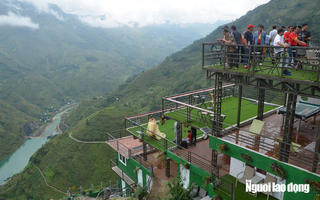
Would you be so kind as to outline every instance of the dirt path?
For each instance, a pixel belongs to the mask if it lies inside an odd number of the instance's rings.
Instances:
[[[64,192],[63,192],[60,190],[48,184],[46,179],[41,170],[33,163],[32,163],[38,170],[42,176],[47,186],[58,192],[62,193],[66,195],[68,194]]]

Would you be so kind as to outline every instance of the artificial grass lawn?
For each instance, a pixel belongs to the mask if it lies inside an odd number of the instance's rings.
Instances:
[[[170,120],[166,120],[164,125],[159,124],[159,131],[166,134],[166,139],[170,140],[168,141],[172,141],[174,140],[176,136],[174,132],[174,123],[177,121],[172,120],[168,119]],[[145,141],[158,149],[162,151],[164,151],[164,139],[156,140],[158,139],[152,138],[150,137],[145,134]],[[186,138],[188,134],[187,131],[187,130],[191,128],[187,127],[182,127],[182,138]],[[135,128],[129,128],[128,131],[129,131],[135,135],[138,136],[137,130],[140,130],[140,127],[139,129]],[[199,130],[197,130],[197,137],[199,137],[203,135],[203,132]],[[142,125],[145,129],[149,125],[145,124],[143,125]]]
[[[234,125],[237,123],[238,103],[238,98],[236,97],[228,97],[223,99],[222,104],[221,113],[226,116],[225,120],[223,122],[230,125]],[[240,121],[243,121],[251,118],[257,116],[258,109],[258,105],[253,103],[253,102],[248,100],[242,99],[241,102],[241,110]],[[175,112],[170,112],[172,113],[168,113],[164,114],[167,115],[178,120],[182,121],[186,121],[186,118],[176,114]],[[204,124],[198,122],[192,121],[191,120],[190,124],[197,126],[201,128],[205,126]],[[265,105],[264,108],[264,112],[266,112],[276,108],[275,106],[271,106]],[[208,107],[212,107],[212,104],[213,103],[209,102],[202,106],[202,108],[206,109]],[[195,115],[199,115],[195,109],[194,109],[190,112]],[[223,128],[227,128],[228,126],[223,124]],[[186,109],[180,109],[182,110],[178,112],[180,112],[184,110],[186,113]]]
[[[268,196],[262,193],[258,193],[257,198],[245,192],[245,184],[238,182],[237,187],[235,187],[235,198],[237,200],[266,200]],[[222,176],[229,180],[233,182],[235,186],[236,178],[228,174]],[[228,195],[227,197],[223,192],[219,192],[219,190],[215,189],[217,190],[214,190],[215,193],[220,195],[221,196],[226,199],[228,199]],[[270,195],[269,198],[269,200],[276,200],[276,198],[275,198]],[[219,186],[218,187],[219,189]]]
[[[291,76],[282,76],[285,78],[295,79],[302,80],[308,80],[315,81],[317,74],[316,72],[305,71],[299,70],[295,70],[292,68],[288,68],[291,73],[292,73]],[[274,68],[273,74],[271,71],[268,75],[268,73],[271,68],[272,64],[270,60],[268,59],[266,59],[262,64],[261,69],[263,70],[261,71],[253,72],[256,74],[270,76],[277,77],[281,77],[281,68],[278,68],[279,74],[278,73],[276,68]],[[252,68],[248,69],[243,68],[243,64],[239,64],[238,70],[235,70],[233,67],[232,69],[228,69],[228,71],[232,71],[239,72],[248,73],[248,71],[249,69],[251,74],[253,70]],[[218,64],[220,65],[209,66],[206,68],[211,68],[222,69],[224,68],[223,65],[222,65]],[[255,68],[256,69],[260,70],[260,69],[258,65],[256,65]],[[269,65],[267,66],[262,66],[264,65]],[[306,66],[302,66],[305,68],[306,68]],[[311,66],[310,68],[307,69],[311,69]]]
[[[224,123],[232,125],[236,124],[238,108],[238,97],[228,97],[223,100],[222,105],[222,114],[226,115]],[[254,104],[250,101],[243,99],[241,101],[242,104],[241,109],[241,121],[243,121],[251,118],[257,116],[258,105]],[[165,133],[166,137],[169,141],[173,141],[176,136],[174,132],[174,126],[175,120],[168,119],[170,120],[166,120],[164,125],[159,124],[159,128],[160,132]],[[150,137],[145,134],[145,141],[160,150],[164,152],[164,140],[162,139],[158,140]],[[164,114],[168,115],[178,120],[182,121],[186,121],[185,117],[180,116],[175,114],[175,112],[174,112]],[[182,126],[182,138],[186,138],[188,134],[187,133],[188,127]],[[133,128],[128,128],[128,130],[135,135],[138,136],[137,131],[142,129],[138,127]],[[269,111],[277,107],[272,106],[268,106],[264,105],[264,112]],[[200,127],[206,126],[197,122],[191,121],[190,124]],[[203,105],[202,108],[211,107],[213,106],[210,102]],[[197,129],[197,138],[203,135],[203,132]],[[142,127],[147,128],[147,124],[143,124]],[[197,112],[194,108],[192,112],[197,113]],[[227,127],[227,125],[223,125],[223,129]],[[184,110],[186,109],[181,109]],[[155,119],[158,120],[160,119]]]

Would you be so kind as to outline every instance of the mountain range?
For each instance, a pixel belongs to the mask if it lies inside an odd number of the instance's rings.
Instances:
[[[12,0],[2,0],[0,4],[0,81],[1,103],[9,105],[3,107],[0,116],[0,137],[4,138],[0,143],[0,161],[19,147],[23,142],[22,137],[29,134],[22,129],[27,123],[37,124],[37,128],[43,125],[42,115],[52,115],[56,112],[46,112],[51,110],[55,111],[65,104],[66,100],[73,99],[80,101],[85,99],[110,93],[129,77],[142,72],[158,64],[167,56],[190,44],[196,39],[202,37],[205,32],[209,33],[208,24],[171,24],[169,29],[169,24],[140,27],[97,28],[81,22],[76,15],[64,13],[57,5],[50,4],[48,12],[41,11],[31,4],[22,1]],[[213,29],[223,22],[219,21],[214,25],[209,27]],[[20,127],[14,130],[9,127]],[[38,131],[34,128],[33,132]]]
[[[221,26],[208,35],[195,41],[188,46],[164,58],[163,62],[153,66],[149,69],[133,74],[114,91],[100,98],[92,98],[81,102],[64,122],[70,126],[65,133],[56,137],[49,142],[37,156],[39,159],[37,165],[44,171],[48,171],[47,176],[51,177],[49,183],[63,190],[73,185],[89,187],[92,182],[98,183],[115,178],[109,167],[109,159],[113,157],[112,150],[104,144],[87,147],[77,143],[67,136],[71,131],[73,136],[81,140],[105,140],[105,132],[123,128],[123,120],[125,116],[161,109],[161,97],[192,90],[208,87],[212,87],[214,83],[205,79],[205,73],[201,69],[201,43],[206,42],[213,42],[222,37]],[[268,3],[260,6],[233,22],[226,25],[230,26],[235,24],[241,33],[245,31],[248,24],[258,25],[262,23],[268,33],[274,24],[279,26],[286,25],[299,25],[303,23],[308,23],[313,39],[319,38],[320,25],[318,21],[320,6],[316,1],[308,0],[303,2],[296,0],[272,0]],[[38,171],[29,163],[22,173],[16,175],[14,180],[10,181],[8,185],[0,190],[0,195],[7,199],[22,199],[30,197],[43,199],[58,198],[62,196],[46,186]],[[96,158],[101,154],[99,168],[91,158]],[[89,181],[80,177],[68,175],[72,173],[84,175]],[[67,155],[70,168],[65,164],[59,165],[65,161]],[[91,160],[77,160],[82,156]],[[56,175],[51,174],[53,168]],[[103,170],[105,174],[98,176]],[[96,54],[90,56],[97,58]],[[108,155],[102,157],[107,151]]]

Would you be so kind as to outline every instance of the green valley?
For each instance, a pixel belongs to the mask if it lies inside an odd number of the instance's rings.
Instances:
[[[151,33],[148,29],[133,29],[126,27],[119,29],[91,29],[75,21],[71,15],[63,14],[68,24],[73,24],[74,28],[70,32],[60,24],[58,29],[51,29],[39,21],[40,26],[46,27],[39,30],[24,30],[28,34],[33,51],[28,52],[26,48],[22,48],[13,37],[17,33],[12,27],[5,31],[3,26],[0,30],[5,32],[0,39],[0,55],[6,61],[1,61],[0,67],[6,75],[0,74],[10,78],[0,79],[0,105],[0,136],[7,141],[12,138],[11,144],[7,143],[0,154],[0,158],[12,151],[12,146],[19,146],[23,142],[19,135],[21,131],[16,125],[29,121],[35,121],[42,114],[44,109],[61,106],[63,99],[74,98],[81,101],[63,121],[68,127],[63,134],[58,135],[36,152],[22,172],[14,176],[12,180],[4,187],[0,188],[0,199],[58,199],[66,195],[55,191],[46,186],[42,176],[32,163],[36,164],[44,173],[49,184],[63,191],[73,186],[86,188],[90,188],[92,184],[98,185],[102,182],[108,185],[110,180],[115,181],[117,176],[110,170],[110,159],[116,156],[115,152],[106,144],[84,144],[76,142],[69,137],[70,132],[77,140],[88,141],[106,141],[106,132],[124,128],[124,117],[137,114],[161,109],[161,98],[165,96],[205,88],[212,87],[214,83],[205,79],[205,72],[201,70],[201,43],[206,42],[213,42],[222,37],[221,26],[205,37],[193,42],[177,35],[164,37],[168,32],[161,30],[161,34],[157,35],[158,29]],[[272,25],[296,25],[308,22],[313,39],[320,38],[319,32],[320,26],[318,21],[320,6],[317,2],[310,0],[302,2],[295,0],[272,0],[268,3],[260,6],[235,21],[226,25],[230,27],[235,24],[240,32],[245,31],[248,24],[263,24],[267,33],[271,30]],[[5,119],[5,113],[10,113],[9,119],[16,119],[15,125]],[[270,94],[267,101],[281,101]],[[61,23],[51,16],[49,23]],[[172,40],[178,45],[166,45]],[[46,41],[47,46],[41,46]],[[10,69],[5,68],[10,65]]]

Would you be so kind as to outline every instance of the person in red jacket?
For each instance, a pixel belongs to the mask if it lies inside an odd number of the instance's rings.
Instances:
[[[191,135],[191,131],[189,128],[188,133],[188,134],[186,138],[184,139],[183,140],[183,141],[187,141],[191,142],[191,138],[192,134]]]
[[[297,56],[296,52],[291,51],[296,49],[294,47],[298,46],[298,44],[305,45],[306,43],[302,41],[301,42],[298,38],[297,32],[298,34],[299,28],[298,26],[294,26],[293,28],[293,32],[290,34],[289,39],[289,43],[291,48],[288,49],[289,55],[289,56],[292,55],[294,59],[294,66],[296,70],[298,66],[297,63],[298,61],[295,59]]]
[[[293,26],[288,26],[288,30],[289,31],[285,32],[284,37],[284,42],[287,44],[289,44],[289,39],[290,35],[293,31]]]

